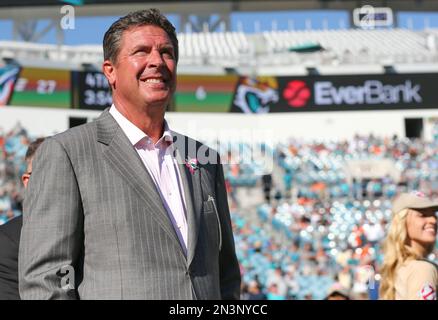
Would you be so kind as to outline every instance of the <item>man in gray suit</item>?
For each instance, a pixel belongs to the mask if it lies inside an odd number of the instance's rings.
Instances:
[[[25,195],[22,231],[19,256],[19,289],[22,299],[238,299],[240,294],[240,272],[236,256],[222,168],[218,154],[199,142],[171,131],[163,116],[175,90],[178,44],[174,27],[158,10],[152,9],[131,13],[115,22],[104,35],[104,57],[103,70],[112,89],[113,106],[93,122],[69,130],[46,140],[35,155],[33,173]]]

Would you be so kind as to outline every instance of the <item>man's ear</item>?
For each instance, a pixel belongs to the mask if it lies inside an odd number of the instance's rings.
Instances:
[[[108,80],[109,84],[110,84],[111,88],[115,88],[116,71],[115,70],[113,63],[109,60],[105,60],[103,63],[102,68],[102,70],[104,74]]]
[[[27,187],[27,186],[30,176],[28,173],[26,173],[22,175],[21,179],[23,184],[26,189]]]

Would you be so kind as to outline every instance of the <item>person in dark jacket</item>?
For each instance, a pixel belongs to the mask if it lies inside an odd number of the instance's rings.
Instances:
[[[0,300],[19,300],[20,298],[18,288],[18,254],[22,223],[22,216],[15,217],[3,225],[0,226]],[[29,145],[25,158],[27,165],[26,171],[22,176],[22,182],[25,189],[32,172],[32,159],[37,149],[44,140],[44,138],[39,138]]]

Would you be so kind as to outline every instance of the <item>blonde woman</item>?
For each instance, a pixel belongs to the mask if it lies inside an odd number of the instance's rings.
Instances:
[[[433,201],[420,192],[400,194],[393,202],[393,216],[384,245],[384,260],[382,270],[382,280],[380,288],[380,298],[391,300],[436,300],[436,293],[438,282],[437,266],[425,258],[433,251],[436,242],[438,201]]]

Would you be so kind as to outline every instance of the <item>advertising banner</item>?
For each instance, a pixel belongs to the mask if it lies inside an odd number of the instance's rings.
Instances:
[[[325,76],[291,77],[241,77],[237,86],[230,112],[256,113],[332,111],[378,110],[431,109],[438,107],[438,90],[434,87],[438,80],[438,74],[434,73],[427,74],[404,74]]]
[[[175,94],[174,111],[181,112],[228,112],[233,99],[233,93],[239,76],[229,75],[225,76],[201,75],[179,75],[177,79],[177,89]]]
[[[12,106],[48,107],[63,108],[70,108],[71,100],[71,88],[70,71],[45,68],[22,67],[17,80],[14,83],[12,95],[8,104]]]

